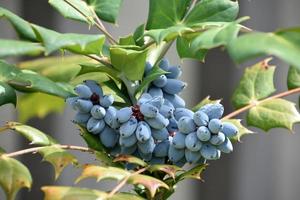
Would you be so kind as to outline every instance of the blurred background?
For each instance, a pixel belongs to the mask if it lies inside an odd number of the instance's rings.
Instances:
[[[268,199],[277,200],[299,200],[300,194],[300,157],[298,153],[300,149],[300,127],[295,127],[295,134],[289,134],[286,130],[278,129],[271,131],[268,135],[259,130],[254,130],[258,134],[244,137],[241,144],[236,144],[234,153],[222,156],[220,160],[212,162],[204,174],[205,183],[194,181],[186,181],[179,185],[175,194],[171,199],[176,200],[186,199],[217,200],[264,200]],[[208,95],[214,98],[222,98],[227,114],[233,110],[230,102],[230,98],[244,70],[249,63],[238,66],[231,62],[226,52],[215,50],[208,54],[205,64],[186,60],[181,63],[184,71],[182,79],[190,84],[182,95],[186,100],[188,105],[192,106]],[[252,16],[246,25],[256,30],[265,31],[273,31],[281,27],[296,26],[300,24],[300,0],[240,0],[241,16]],[[47,0],[0,0],[0,6],[7,8],[29,21],[61,32],[98,33],[93,29],[89,30],[86,25],[67,20],[62,17],[48,5]],[[18,158],[31,169],[34,182],[31,191],[22,190],[17,197],[21,200],[37,200],[42,199],[43,195],[39,188],[43,185],[71,185],[78,170],[68,167],[57,181],[53,181],[53,169],[49,164],[41,162],[40,156],[26,155]],[[67,107],[63,114],[51,115],[42,120],[38,119],[31,119],[28,124],[37,127],[53,136],[63,144],[69,144],[84,145],[75,127],[70,121],[75,114]],[[117,26],[107,26],[115,37],[127,35],[138,25],[146,21],[148,5],[148,0],[124,0]],[[1,134],[0,146],[10,152],[27,147],[27,141],[15,134]],[[276,85],[279,91],[286,90],[287,65],[275,59],[271,62],[278,66],[276,74]],[[17,111],[10,105],[0,107],[0,118],[1,124],[10,120],[17,120]],[[11,38],[17,37],[7,22],[0,20],[0,37]],[[81,186],[96,188],[108,188],[107,184],[99,184],[92,180],[81,182]],[[167,56],[173,64],[180,63],[175,50],[173,48]],[[88,162],[89,158],[82,154],[77,153],[81,162]],[[3,192],[0,190],[0,199],[4,199]],[[297,102],[297,98],[291,98]],[[15,62],[18,60],[9,60]]]

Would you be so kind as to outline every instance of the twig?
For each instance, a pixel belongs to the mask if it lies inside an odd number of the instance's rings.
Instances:
[[[93,55],[86,55],[86,56],[99,62],[106,66],[113,67],[113,66],[108,60],[108,58],[104,57],[100,57]]]
[[[244,112],[260,104],[270,100],[287,96],[298,93],[300,92],[300,87],[298,88],[297,88],[283,92],[267,98],[260,101],[254,101],[250,104],[235,111],[229,114],[222,118],[225,119],[229,119],[238,115],[239,114]]]
[[[109,198],[111,197],[121,189],[126,183],[131,176],[139,174],[145,171],[148,168],[142,168],[137,171],[131,174],[130,174],[124,178],[123,178],[121,182],[117,185],[116,186],[108,195],[107,197]]]
[[[93,20],[92,20],[80,10],[75,6],[67,0],[64,0],[64,2],[65,2],[73,8],[88,20],[94,23],[95,23],[96,27],[104,34],[108,37],[110,42],[112,43],[110,44],[117,44],[117,42],[113,37],[106,29],[101,22],[99,25],[99,23],[100,19],[97,16],[96,20],[98,21],[96,22]],[[99,21],[97,20],[99,19]]]
[[[94,150],[87,147],[78,146],[70,145],[50,145],[52,146],[35,147],[22,150],[10,153],[6,153],[1,155],[1,156],[14,157],[30,153],[35,153],[45,148],[51,147],[55,147],[63,149],[74,150],[85,152],[95,153],[95,151]]]

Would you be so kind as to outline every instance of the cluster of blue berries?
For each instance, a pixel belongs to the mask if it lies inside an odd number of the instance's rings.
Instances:
[[[177,109],[175,113],[176,117],[178,120],[178,131],[173,138],[171,145],[169,149],[169,159],[175,163],[180,162],[197,163],[203,158],[207,160],[215,160],[220,158],[221,152],[228,153],[233,152],[233,147],[230,139],[238,134],[238,129],[231,123],[227,122],[223,122],[219,119],[223,116],[224,108],[221,104],[217,103],[215,104],[207,104],[201,108],[195,113],[185,108]]]
[[[224,108],[220,103],[212,104],[208,104],[202,107],[195,113],[185,107],[185,102],[178,94],[185,88],[186,84],[178,79],[182,73],[179,66],[170,66],[167,60],[163,59],[158,66],[168,73],[160,76],[151,83],[145,93],[142,94],[135,105],[118,109],[113,106],[114,100],[113,96],[109,95],[104,95],[100,86],[94,81],[88,80],[81,84],[75,87],[76,97],[67,98],[67,101],[77,113],[73,122],[85,127],[92,134],[99,135],[100,141],[108,150],[111,155],[126,154],[133,155],[142,159],[151,164],[173,164],[181,166],[187,163],[198,163],[207,160],[214,160],[220,158],[221,152],[230,153],[233,149],[230,139],[238,134],[238,129],[232,124],[228,122],[221,122],[220,118],[223,116]],[[146,63],[145,76],[151,71],[152,67],[149,63]]]

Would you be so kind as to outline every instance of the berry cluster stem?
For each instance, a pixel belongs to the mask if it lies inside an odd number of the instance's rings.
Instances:
[[[260,104],[268,101],[271,100],[284,97],[287,96],[298,93],[300,93],[300,87],[298,88],[297,88],[280,93],[277,94],[273,96],[267,98],[260,101],[254,101],[250,104],[235,111],[229,114],[222,118],[225,119],[229,119],[234,117],[254,107]]]

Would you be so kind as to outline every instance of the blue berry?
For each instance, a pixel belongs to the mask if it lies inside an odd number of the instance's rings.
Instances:
[[[135,131],[137,127],[138,123],[137,119],[135,117],[131,117],[127,122],[121,125],[119,130],[121,138],[122,137],[128,137],[132,135]]]
[[[233,124],[228,122],[224,122],[221,130],[226,136],[226,137],[231,138],[236,136],[238,132],[238,128],[234,125]]]
[[[167,79],[167,81],[166,85],[161,89],[165,92],[169,94],[173,94],[174,95],[179,93],[186,87],[186,83],[185,83],[182,81],[175,79]]]
[[[205,142],[210,140],[211,136],[211,134],[208,128],[204,126],[202,126],[198,128],[197,131],[197,136],[199,140]]]
[[[183,133],[187,134],[195,131],[196,130],[196,126],[192,118],[188,117],[183,117],[179,119],[178,124],[178,128],[181,133]]]
[[[217,119],[213,119],[209,121],[208,127],[211,132],[215,134],[217,134],[220,130],[221,132],[222,127],[222,123],[221,120]]]
[[[185,139],[185,144],[186,148],[190,150],[191,151],[199,151],[201,149],[202,145],[202,143],[198,140],[196,132],[191,132],[193,133],[188,134]]]
[[[230,140],[231,139],[226,138],[225,142],[224,142],[216,147],[218,148],[218,149],[224,153],[231,153],[233,150],[233,146]]]
[[[212,135],[211,140],[210,138],[210,143],[214,145],[219,145],[223,143],[225,141],[226,137],[222,132],[217,133],[216,135]]]
[[[172,143],[173,146],[178,149],[184,149],[185,147],[185,143],[186,135],[179,132],[177,132],[173,138]]]
[[[205,113],[201,111],[197,111],[194,115],[193,118],[195,123],[199,126],[207,126],[209,122],[209,118],[206,113]]]

